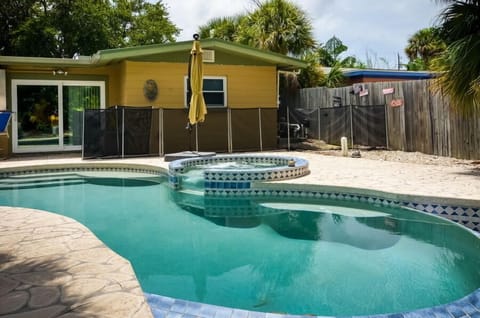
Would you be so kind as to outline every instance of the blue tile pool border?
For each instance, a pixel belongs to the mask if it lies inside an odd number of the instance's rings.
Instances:
[[[296,315],[251,311],[207,304],[183,300],[147,293],[144,294],[155,318],[177,317],[182,318],[196,317],[201,318],[265,318],[276,318],[311,317],[309,318],[336,317],[334,316]],[[480,288],[472,293],[454,302],[429,308],[422,309],[411,311],[398,313],[361,316],[353,316],[351,317],[388,318],[416,318],[420,317],[443,318],[480,318]]]
[[[362,189],[329,186],[268,183],[255,183],[250,187],[249,196],[260,196],[305,197],[364,202],[378,205],[397,206],[402,206],[437,215],[460,224],[474,231],[476,235],[480,237],[480,205],[470,204],[476,200],[459,200],[448,198],[433,198],[398,194]],[[280,318],[307,317],[294,315],[258,312],[212,305],[145,293],[147,301],[155,318],[168,318],[172,317],[191,318],[195,317],[202,318]],[[353,317],[393,318],[410,318],[421,317],[444,318],[480,318],[480,288],[470,294],[456,301],[443,305],[406,312],[380,315],[360,316]],[[49,166],[4,169],[0,170],[0,179],[17,175],[37,173],[50,173],[80,171],[132,172],[166,176],[167,172],[156,167],[136,167],[132,165],[122,165],[106,164],[98,166],[76,165],[65,164],[61,167]],[[331,316],[314,316],[308,315],[308,317],[329,317]]]

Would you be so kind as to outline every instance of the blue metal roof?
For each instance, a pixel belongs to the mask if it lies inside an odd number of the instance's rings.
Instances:
[[[372,70],[364,69],[362,70],[358,70],[348,71],[344,72],[344,76],[349,78],[358,77],[362,77],[385,78],[392,78],[413,79],[428,79],[432,78],[436,75],[430,72],[424,71],[406,71],[384,70]]]

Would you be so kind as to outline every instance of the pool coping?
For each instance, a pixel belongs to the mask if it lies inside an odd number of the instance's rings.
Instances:
[[[456,206],[463,206],[471,210],[472,208],[479,212],[480,200],[459,199],[395,193],[351,187],[304,184],[296,184],[272,182],[254,183],[260,193],[299,196],[317,193],[321,197],[325,195],[335,199],[345,199],[345,195],[354,200],[364,198],[367,202],[375,204],[401,204],[424,212],[436,214],[443,217],[440,213],[435,213],[433,206],[441,206],[453,201]],[[165,317],[170,314],[188,317],[270,317],[274,318],[285,317],[301,317],[297,315],[288,315],[250,311],[205,304],[144,293],[154,317]],[[123,170],[161,174],[168,174],[168,169],[147,164],[128,163],[96,162],[94,163],[70,163],[31,165],[19,166],[0,169],[0,176],[22,173],[29,173],[43,171],[56,171],[77,169],[82,170],[97,170],[114,171]],[[451,303],[430,308],[416,310],[408,312],[382,315],[373,315],[370,317],[399,317],[460,317],[464,316],[471,317],[480,317],[480,288],[465,297]],[[471,230],[471,232],[480,237],[479,233]],[[433,204],[431,200],[439,200]],[[312,316],[316,317],[326,317],[324,316]]]

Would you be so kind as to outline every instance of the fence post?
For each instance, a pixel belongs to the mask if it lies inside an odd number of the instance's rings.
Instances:
[[[124,158],[125,154],[124,143],[125,145],[125,109],[126,108],[122,107],[122,158]]]
[[[289,112],[289,108],[287,105],[287,150],[290,151],[290,129]]]
[[[227,138],[228,148],[228,152],[231,153],[233,152],[232,138],[231,115],[231,110],[229,107],[227,110]]]
[[[261,109],[259,106],[258,110],[259,122],[259,137],[260,147],[260,151],[263,151],[263,147],[262,134],[262,122]]]
[[[84,107],[83,111],[82,132],[82,159],[86,158],[85,157],[84,155],[85,141],[85,120],[86,112]]]
[[[196,151],[198,154],[198,121],[195,125],[195,130],[196,146]]]
[[[350,104],[350,130],[351,140],[352,150],[354,147],[354,142],[353,125],[353,106],[354,105]]]
[[[385,123],[385,128],[386,146],[387,151],[389,148],[389,144],[388,127],[388,109],[386,100],[386,96],[384,94],[384,99]]]
[[[164,156],[164,152],[163,135],[163,108],[158,107],[158,116],[159,124],[158,128],[159,144],[159,156]]]
[[[319,105],[318,107],[318,117],[317,115],[318,119],[318,139],[321,140],[321,109]]]

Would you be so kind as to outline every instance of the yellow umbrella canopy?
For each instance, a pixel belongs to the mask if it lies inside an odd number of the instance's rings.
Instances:
[[[200,45],[200,41],[198,41],[198,35],[194,36],[193,46],[191,52],[191,60],[189,74],[190,72],[190,84],[192,93],[191,95],[189,112],[188,117],[190,125],[194,125],[199,122],[203,122],[207,113],[206,105],[204,100],[203,93],[203,53]]]

